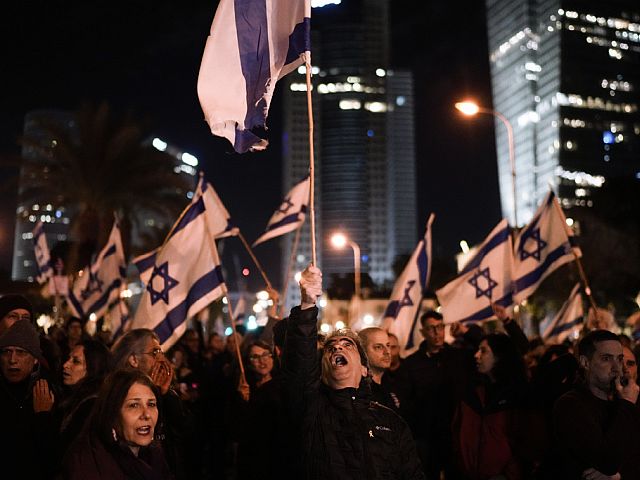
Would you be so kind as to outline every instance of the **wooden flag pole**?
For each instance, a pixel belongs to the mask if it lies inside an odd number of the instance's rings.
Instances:
[[[311,72],[312,68],[308,58],[305,60],[306,78],[307,104],[308,108],[309,140],[309,163],[310,185],[310,229],[312,253],[312,263],[315,267],[317,263],[316,247],[315,210],[315,189],[314,146],[314,128],[311,87]]]
[[[597,306],[591,292],[587,277],[580,259],[576,253],[575,249],[571,248],[577,266],[580,277],[584,287],[585,292],[588,298],[590,304],[594,311],[594,315],[598,316],[597,315]],[[564,213],[561,208],[559,203],[556,198],[553,203],[559,214],[561,219],[565,219]],[[566,229],[570,228],[564,223]]]
[[[254,263],[260,272],[266,284],[269,289],[273,289],[273,288],[265,272],[242,233],[239,229],[238,231],[238,236],[243,244],[245,248],[251,257]]]
[[[286,297],[288,289],[289,282],[291,277],[291,271],[293,264],[297,251],[300,235],[301,229],[303,224],[301,224],[296,231],[290,257],[285,275],[283,291],[282,300],[280,307],[280,316],[284,318],[284,312],[286,301]]]

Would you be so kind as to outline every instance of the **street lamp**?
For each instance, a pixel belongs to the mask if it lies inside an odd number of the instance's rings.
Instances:
[[[504,124],[506,128],[508,138],[509,158],[511,170],[512,182],[513,210],[515,227],[518,227],[517,206],[516,183],[515,154],[513,128],[510,122],[503,114],[498,111],[479,106],[474,102],[470,101],[456,102],[454,107],[467,116],[473,116],[479,113],[492,115],[499,119]]]
[[[338,249],[344,248],[344,246],[348,244],[353,249],[354,259],[354,296],[359,303],[361,294],[360,277],[360,266],[361,256],[359,244],[351,240],[341,233],[334,233],[330,240],[333,246]]]

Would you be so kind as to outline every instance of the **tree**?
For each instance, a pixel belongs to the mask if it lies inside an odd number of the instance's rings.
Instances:
[[[116,213],[120,219],[125,253],[130,249],[132,227],[142,234],[149,229],[145,222],[152,218],[163,219],[164,234],[186,202],[186,193],[189,187],[184,177],[175,173],[175,158],[144,143],[143,129],[129,115],[122,120],[113,118],[108,104],[103,103],[96,108],[86,105],[78,110],[72,120],[66,124],[43,117],[38,120],[37,128],[29,129],[33,133],[22,138],[23,152],[20,195],[24,204],[53,203],[67,207],[71,219],[69,237],[73,242],[67,260],[68,271],[72,272],[88,263],[90,256],[106,242]]]

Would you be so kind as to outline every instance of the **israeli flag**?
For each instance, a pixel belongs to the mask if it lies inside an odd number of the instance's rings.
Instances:
[[[220,261],[213,236],[209,229],[211,222],[203,194],[196,202],[189,205],[182,214],[162,246],[156,253],[155,260],[132,324],[132,328],[150,328],[157,334],[164,349],[170,348],[185,331],[187,319],[195,315],[210,303],[224,295],[225,289]]]
[[[211,184],[205,181],[202,175],[201,176],[192,200],[192,204],[198,203],[202,199],[206,207],[207,213],[208,231],[212,234],[215,239],[219,239],[237,235],[239,230],[231,221],[230,215]],[[142,282],[146,284],[151,276],[152,271],[157,259],[158,253],[162,247],[160,247],[152,251],[134,258],[132,262],[139,271]]]
[[[292,231],[303,225],[309,202],[310,182],[310,177],[308,176],[293,187],[284,199],[279,207],[274,213],[270,219],[264,233],[252,244],[255,246],[268,240]]]
[[[442,312],[445,323],[464,322],[477,322],[487,320],[494,316],[491,304],[495,302],[505,307],[512,305],[512,263],[513,259],[510,229],[506,219],[503,219],[492,231],[478,248],[476,253],[456,278],[440,289],[436,293],[442,308]]]
[[[111,331],[111,340],[114,341],[129,330],[131,326],[131,321],[128,308],[126,304],[122,298],[119,298],[111,303],[108,308],[106,316],[108,320]]]
[[[418,323],[417,313],[424,293],[429,284],[431,268],[431,225],[435,216],[431,214],[427,223],[425,232],[403,272],[398,278],[393,289],[388,306],[384,314],[383,327],[398,337],[400,349],[400,356],[404,358],[417,350],[423,339]]]
[[[554,194],[551,190],[545,200],[527,226],[522,229],[516,238],[515,245],[514,276],[514,302],[519,303],[531,295],[548,275],[562,265],[575,259],[574,255],[581,256],[580,250],[575,245],[573,233],[566,223],[566,219]]]
[[[205,117],[213,134],[227,138],[238,153],[265,149],[268,142],[251,131],[255,128],[265,128],[267,114],[277,80],[295,69],[306,61],[310,63],[310,0],[220,0],[205,47],[198,77],[198,94]]]
[[[67,298],[68,305],[73,315],[79,318],[88,319],[91,314],[95,314],[99,318],[105,314],[110,304],[119,299],[126,273],[126,264],[118,223],[114,222],[108,241],[91,265],[84,269],[83,274],[77,278]]]
[[[576,284],[572,290],[568,299],[541,335],[546,344],[554,344],[561,343],[568,337],[580,331],[583,326],[584,309],[582,296],[580,292],[580,284]]]
[[[43,222],[39,221],[32,232],[35,257],[37,269],[38,272],[36,278],[37,282],[42,285],[52,278],[54,274],[51,264],[51,260],[50,253],[45,234]]]

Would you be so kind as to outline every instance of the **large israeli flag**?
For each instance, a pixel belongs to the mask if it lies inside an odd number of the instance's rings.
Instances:
[[[398,337],[401,357],[405,357],[417,350],[423,339],[418,322],[417,314],[424,292],[429,284],[432,260],[431,253],[431,225],[434,219],[433,213],[429,218],[423,238],[421,239],[403,272],[398,278],[393,289],[388,306],[384,314],[383,327]]]
[[[456,278],[440,289],[436,293],[442,308],[442,312],[445,323],[464,322],[476,322],[489,319],[494,316],[491,304],[495,302],[505,307],[512,305],[512,248],[509,225],[504,218],[492,231],[478,248],[476,253]]]
[[[206,208],[207,212],[206,218],[208,223],[208,231],[212,234],[215,239],[219,239],[237,235],[239,230],[233,223],[227,210],[212,185],[201,176],[192,200],[192,204],[198,203],[202,199]],[[152,251],[134,258],[132,262],[138,270],[143,283],[148,283],[150,277],[157,258],[158,253],[162,247],[158,247]]]
[[[269,107],[277,80],[307,61],[310,63],[310,0],[220,0],[205,47],[198,77],[198,94],[205,117],[213,134],[227,138],[237,152],[242,153],[251,150],[264,150],[268,143],[251,131],[258,126],[264,128]]]
[[[44,284],[53,277],[54,273],[51,263],[50,253],[44,230],[44,226],[42,221],[38,221],[32,233],[32,234],[36,264],[38,273],[37,274],[36,279],[39,284]]]
[[[148,328],[154,330],[164,349],[170,348],[185,331],[187,319],[195,315],[210,303],[223,295],[224,287],[222,272],[214,237],[209,228],[208,212],[203,194],[196,202],[189,205],[182,214],[157,254],[132,324],[132,328]]]
[[[77,278],[67,298],[68,305],[74,316],[87,320],[91,314],[95,314],[98,318],[104,315],[110,304],[119,299],[126,273],[126,264],[118,223],[114,222],[108,241],[91,265],[84,269],[83,274]]]
[[[111,303],[108,308],[106,316],[108,320],[111,331],[111,340],[114,341],[129,330],[131,326],[131,320],[128,307],[122,298],[119,298]]]
[[[253,244],[255,246],[268,240],[292,231],[296,229],[303,224],[308,207],[309,202],[310,180],[308,176],[293,187],[284,199],[279,207],[271,217],[264,232]]]
[[[546,344],[562,343],[566,338],[582,329],[583,325],[584,309],[582,296],[580,293],[580,284],[576,284],[567,300],[541,335]]]
[[[515,255],[513,276],[514,280],[514,302],[519,303],[533,293],[544,279],[558,267],[575,259],[574,255],[581,256],[580,250],[574,246],[574,238],[573,233],[566,223],[566,219],[554,194],[551,190],[528,225],[521,230],[516,239],[514,250]]]

